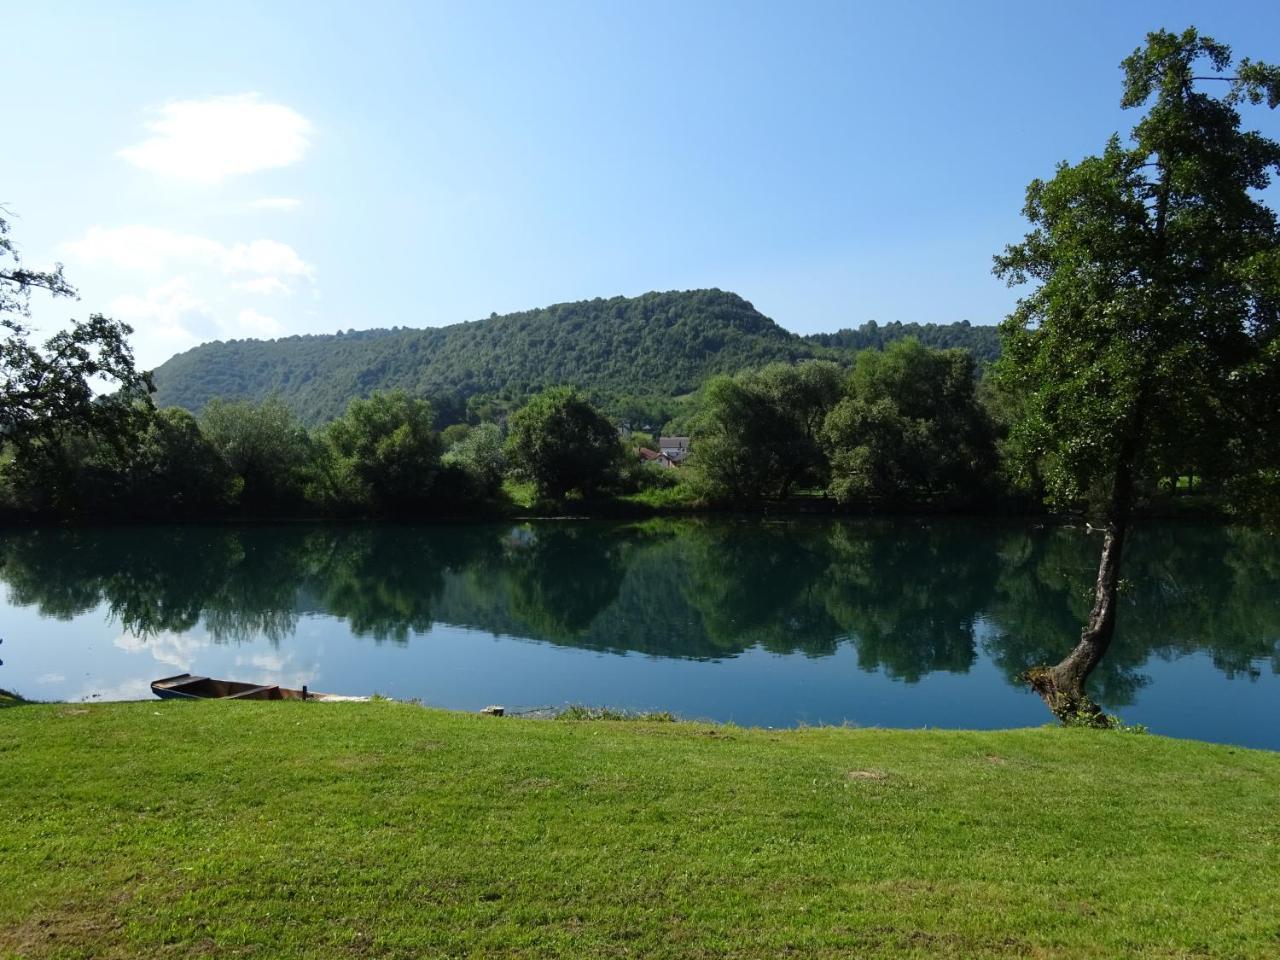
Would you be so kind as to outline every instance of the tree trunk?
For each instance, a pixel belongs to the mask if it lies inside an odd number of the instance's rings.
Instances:
[[[1114,633],[1122,557],[1128,526],[1132,482],[1128,471],[1122,468],[1107,521],[1091,612],[1077,644],[1068,656],[1055,666],[1035,667],[1025,673],[1024,678],[1043,699],[1051,711],[1065,723],[1105,727],[1110,723],[1101,710],[1086,694],[1085,685],[1088,677],[1106,653]]]

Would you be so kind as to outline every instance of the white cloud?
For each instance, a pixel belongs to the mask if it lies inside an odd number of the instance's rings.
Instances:
[[[256,209],[281,210],[294,210],[301,206],[301,199],[286,197],[271,197],[257,199],[249,203],[250,207]]]
[[[150,637],[139,636],[130,632],[124,633],[113,642],[118,649],[134,654],[149,653],[156,662],[172,666],[182,670],[190,670],[198,653],[209,645],[209,641],[189,633],[180,633],[169,631],[162,631]],[[108,697],[104,695],[103,699],[128,699],[125,697]]]
[[[291,246],[277,241],[261,239],[245,243],[238,243],[224,250],[221,255],[222,268],[230,273],[244,272],[265,276],[286,276],[313,279],[313,268],[303,260]]]
[[[187,277],[179,276],[149,289],[144,295],[131,294],[119,297],[109,303],[109,315],[129,323],[135,330],[135,342],[140,360],[146,365],[159,362],[210,338],[274,338],[285,334],[285,327],[281,322],[252,308],[217,309],[197,295]]]
[[[61,246],[70,256],[91,263],[100,263],[122,270],[158,273],[174,264],[183,263],[214,267],[227,274],[275,278],[279,283],[271,289],[289,288],[283,278],[314,280],[314,269],[289,245],[275,240],[261,239],[227,245],[209,238],[148,226],[130,225],[116,228],[90,227],[81,239],[65,243]]]
[[[155,109],[156,118],[145,124],[152,137],[118,152],[120,156],[139,167],[165,176],[213,184],[234,175],[287,166],[300,160],[310,146],[311,123],[299,113],[283,105],[263,101],[258,93],[171,102]]]
[[[268,276],[233,283],[234,289],[250,293],[266,295],[280,294],[287,295],[292,293],[291,288],[282,282],[278,277]]]
[[[198,236],[179,233],[161,228],[132,225],[114,228],[90,227],[81,239],[62,244],[62,248],[71,256],[92,263],[102,263],[118,269],[151,272],[159,272],[175,261],[217,263],[226,257],[226,248],[216,241]]]
[[[249,302],[268,296],[289,297],[299,283],[313,284],[315,271],[290,244],[268,239],[226,243],[205,237],[154,227],[132,225],[113,228],[94,226],[78,239],[61,245],[68,258],[108,272],[115,283],[127,283],[126,292],[107,302],[107,312],[135,328],[131,341],[140,366],[151,368],[177,353],[210,339],[275,338],[288,333],[288,321],[249,306]]]
[[[293,652],[285,656],[258,653],[250,656],[237,655],[234,660],[235,667],[248,667],[253,669],[245,671],[245,676],[251,678],[260,683],[274,683],[282,686],[296,689],[304,685],[311,685],[318,674],[318,668],[315,663],[307,664],[296,663]]]
[[[140,359],[149,359],[152,354],[158,360],[195,345],[203,339],[203,334],[216,324],[216,316],[210,305],[196,296],[187,278],[179,276],[151,289],[143,296],[132,294],[118,297],[109,304],[108,312],[115,318],[128,322],[138,334]]]

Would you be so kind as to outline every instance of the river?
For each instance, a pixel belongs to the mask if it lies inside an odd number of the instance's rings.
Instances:
[[[1100,539],[1082,528],[1007,522],[932,519],[864,521],[705,518],[634,523],[563,521],[422,525],[205,526],[13,531],[0,535],[0,686],[33,699],[96,700],[148,698],[151,679],[186,672],[349,694],[374,693],[467,711],[498,703],[513,711],[582,703],[765,726],[816,724],[901,727],[993,728],[1045,724],[1048,712],[1015,678],[1029,665],[1058,659],[1074,643],[1087,610]],[[1280,749],[1280,541],[1249,530],[1189,522],[1140,525],[1130,541],[1116,642],[1090,683],[1096,699],[1126,721],[1174,736]]]

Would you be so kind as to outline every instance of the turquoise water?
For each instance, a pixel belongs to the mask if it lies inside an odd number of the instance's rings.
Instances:
[[[864,726],[992,728],[1045,723],[1046,709],[1015,680],[1026,666],[1058,659],[1079,635],[1100,540],[1081,529],[972,521],[766,521],[756,518],[605,523],[576,521],[453,525],[301,525],[258,527],[168,527],[8,533],[1,543],[0,686],[36,699],[127,699],[148,697],[150,679],[185,672],[355,694],[375,693],[471,711],[495,702],[515,710],[580,703],[669,710],[691,717],[769,726],[844,722]],[[1251,531],[1207,525],[1151,523],[1132,537],[1116,643],[1090,684],[1108,710],[1160,733],[1280,749],[1280,542]]]

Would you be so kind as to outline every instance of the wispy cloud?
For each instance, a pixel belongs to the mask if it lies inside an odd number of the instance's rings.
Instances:
[[[168,357],[210,339],[279,337],[289,331],[287,320],[265,313],[246,302],[269,296],[289,297],[299,284],[314,285],[315,269],[287,243],[264,238],[228,243],[198,235],[142,225],[114,227],[93,226],[78,239],[60,245],[68,260],[90,267],[104,268],[129,285],[136,283],[138,288],[107,303],[108,313],[135,328],[132,340],[139,362],[146,366],[156,365]]]
[[[110,302],[108,309],[112,316],[130,323],[140,336],[142,346],[158,360],[199,343],[208,330],[217,326],[217,317],[211,306],[196,294],[186,277],[176,277],[150,289],[143,295],[123,295]]]
[[[287,280],[314,280],[314,269],[289,245],[275,240],[265,239],[225,244],[209,238],[149,226],[132,225],[114,228],[92,226],[80,239],[63,244],[62,248],[70,257],[123,270],[157,273],[175,264],[188,263],[217,268],[226,274],[276,279],[281,287],[288,287]]]
[[[217,183],[229,177],[290,165],[302,159],[310,145],[311,122],[291,108],[262,100],[260,94],[251,94],[169,102],[154,110],[155,118],[146,123],[150,138],[119,151],[119,155],[136,166],[168,177],[207,183]]]
[[[113,641],[114,646],[129,653],[149,653],[155,661],[175,667],[182,670],[190,670],[198,653],[209,645],[209,639],[190,633],[183,633],[168,631],[162,631],[150,636],[139,636],[128,631]],[[112,697],[104,696],[103,699],[127,699],[124,697]]]

